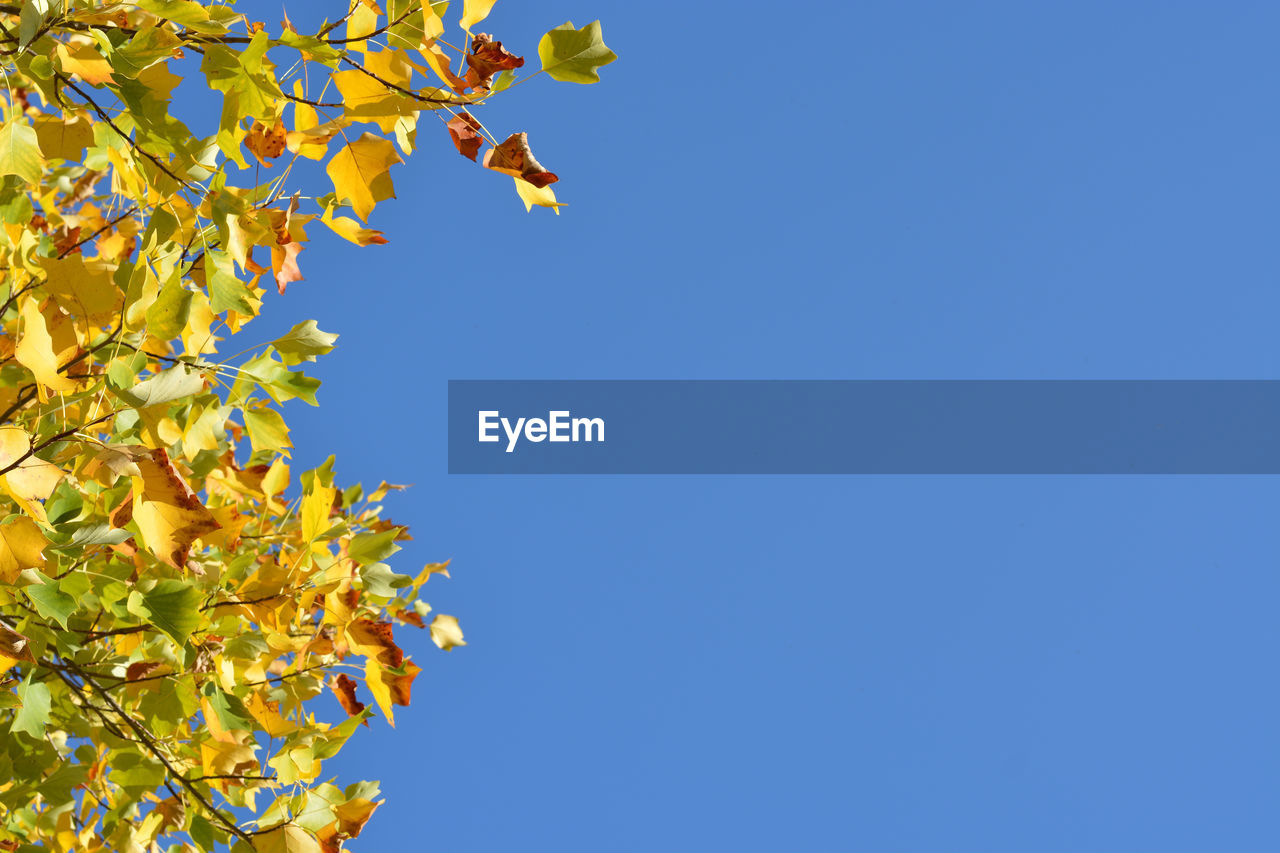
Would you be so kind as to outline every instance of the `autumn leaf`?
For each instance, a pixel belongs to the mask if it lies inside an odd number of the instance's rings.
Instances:
[[[284,296],[288,284],[304,280],[303,276],[297,262],[297,256],[304,248],[302,244],[295,241],[291,241],[283,244],[278,244],[271,247],[273,273],[279,294]]]
[[[356,699],[356,682],[345,674],[339,674],[329,681],[329,685],[343,708],[350,717],[361,716],[366,706]]]
[[[202,535],[218,529],[218,523],[196,496],[176,469],[164,449],[118,448],[137,465],[138,474],[132,478],[133,520],[138,525],[148,550],[165,563],[176,568],[183,568],[186,564],[190,545]]]
[[[96,87],[113,81],[113,71],[111,63],[101,55],[91,42],[82,42],[74,45],[60,44],[56,45],[56,54],[63,72],[78,76],[85,82]]]
[[[383,236],[383,232],[362,227],[358,222],[347,217],[333,217],[331,208],[327,208],[322,217],[321,221],[342,238],[359,246],[385,244],[389,241]]]
[[[266,335],[242,334],[262,312],[266,291],[301,281],[300,255],[318,225],[341,237],[340,251],[387,242],[373,216],[377,203],[396,196],[390,167],[420,154],[419,119],[441,118],[462,155],[481,161],[493,94],[508,90],[525,61],[476,28],[495,6],[493,0],[454,0],[468,34],[460,49],[443,41],[445,1],[355,0],[310,32],[286,22],[278,30],[210,0],[152,0],[106,5],[31,0],[0,9],[11,39],[4,57],[6,110],[0,120],[0,256],[5,292],[0,330],[0,600],[0,796],[13,818],[0,823],[0,850],[246,850],[338,853],[380,806],[375,784],[337,784],[326,764],[375,715],[394,723],[393,711],[410,702],[420,668],[396,643],[395,631],[415,625],[446,651],[464,643],[458,623],[418,597],[429,577],[447,577],[446,563],[431,563],[413,579],[392,566],[409,530],[384,515],[383,500],[401,485],[342,483],[331,458],[307,471],[290,462],[289,400],[316,404],[319,381],[302,370],[331,351],[337,336],[298,316]],[[521,135],[483,157],[486,166],[510,174],[526,208],[561,206]],[[591,73],[613,55],[587,29],[550,35],[554,63],[539,45],[545,71],[558,80]],[[440,222],[406,222],[428,278],[441,253]],[[343,707],[342,722],[328,723],[314,701],[328,688]],[[309,278],[333,278],[338,266],[308,263]],[[586,49],[564,50],[573,38],[585,38]]]
[[[0,485],[16,499],[24,502],[47,499],[64,475],[58,466],[39,458],[33,454],[34,440],[22,427],[14,426],[0,427],[0,469],[10,469],[4,475],[0,475]]]
[[[295,823],[287,823],[253,836],[253,848],[256,853],[322,853],[320,845],[314,834]]]
[[[394,189],[389,173],[390,165],[402,162],[395,150],[394,144],[371,133],[366,133],[357,139],[345,145],[331,160],[326,169],[339,199],[350,201],[357,216],[362,220],[367,220],[376,203],[394,197]]]
[[[437,614],[430,625],[430,634],[433,641],[442,650],[448,651],[457,646],[466,646],[457,618],[449,615]]]
[[[268,161],[279,157],[286,148],[286,131],[282,121],[278,120],[270,127],[259,121],[254,123],[244,141],[245,146],[263,166],[270,168],[272,164]]]
[[[45,567],[46,561],[42,551],[49,543],[37,524],[31,518],[20,516],[0,525],[0,582],[11,584],[16,582],[20,573],[25,569]]]
[[[15,175],[28,184],[38,184],[42,172],[38,137],[32,126],[23,118],[13,116],[0,127],[0,175]]]
[[[526,133],[514,133],[498,146],[486,152],[482,165],[487,168],[520,178],[536,187],[541,188],[558,181],[558,177],[541,166],[530,150]]]
[[[499,41],[494,41],[489,34],[481,33],[473,37],[469,51],[465,56],[465,61],[468,67],[465,80],[470,87],[488,90],[495,75],[501,71],[517,69],[524,65],[524,59],[508,52]]]
[[[464,0],[464,11],[459,23],[460,27],[468,32],[474,26],[488,16],[496,0]]]
[[[557,201],[554,191],[549,186],[539,187],[518,177],[513,177],[517,194],[524,204],[527,212],[531,211],[533,206],[538,206],[550,208],[559,216],[559,208],[567,206]]]
[[[6,659],[15,663],[19,662],[34,663],[35,658],[31,650],[29,639],[22,634],[14,630],[4,623],[0,621],[0,659]],[[0,673],[13,665],[5,666],[0,662]]]
[[[446,124],[455,146],[462,155],[474,161],[484,140],[480,132],[481,128],[480,123],[467,111],[462,111]]]

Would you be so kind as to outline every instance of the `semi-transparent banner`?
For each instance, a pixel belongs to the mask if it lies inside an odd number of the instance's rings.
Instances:
[[[450,474],[1280,474],[1280,380],[1079,381],[867,381],[470,380],[449,382],[448,445]]]

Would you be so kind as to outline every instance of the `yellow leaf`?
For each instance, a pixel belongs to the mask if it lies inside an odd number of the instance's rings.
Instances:
[[[441,574],[447,578],[450,577],[448,570],[450,560],[443,563],[433,563],[425,565],[423,569],[414,581],[413,587],[416,589],[429,581],[429,577],[433,574]]]
[[[431,69],[442,82],[458,91],[462,91],[468,85],[464,79],[453,73],[450,67],[450,59],[439,46],[433,42],[426,48],[422,50],[421,54]]]
[[[196,539],[219,528],[217,520],[199,500],[177,471],[164,450],[139,448],[130,453],[141,474],[132,478],[133,518],[137,523],[148,549],[158,558],[167,564],[179,568],[185,567],[190,546]]]
[[[3,476],[8,492],[24,500],[42,500],[47,499],[63,476],[63,472],[55,465],[31,455],[23,458],[32,446],[32,438],[23,428],[15,426],[0,427],[0,470],[17,462],[17,466]]]
[[[345,115],[359,121],[376,122],[384,132],[392,132],[399,117],[410,115],[421,108],[417,101],[394,88],[407,89],[411,83],[412,68],[401,53],[394,50],[366,54],[364,66],[370,73],[355,69],[333,73],[332,80],[343,96]]]
[[[383,666],[374,658],[370,657],[366,660],[365,671],[365,678],[367,687],[390,724],[395,727],[390,684],[383,677]]]
[[[46,288],[61,308],[69,313],[95,322],[113,319],[118,313],[123,296],[112,280],[112,271],[104,264],[99,261],[86,262],[81,255],[73,255],[64,259],[43,259],[41,263],[47,277]]]
[[[321,853],[322,849],[317,839],[312,833],[293,823],[288,823],[253,836],[253,847],[256,853]]]
[[[466,646],[457,618],[443,614],[437,614],[430,625],[430,632],[431,638],[439,648],[448,651],[457,646]]]
[[[384,244],[388,242],[381,231],[361,227],[359,223],[347,217],[336,217],[332,215],[333,207],[328,207],[320,220],[328,226],[337,234],[347,240],[358,245],[363,246],[374,244]]]
[[[110,64],[95,48],[91,42],[72,45],[60,43],[55,47],[63,72],[79,75],[85,82],[95,86],[112,81],[112,69]]]
[[[54,115],[39,115],[34,120],[35,129],[41,152],[49,159],[61,159],[77,164],[83,157],[84,149],[94,144],[94,134],[92,124],[84,117],[73,117],[68,122]]]
[[[266,701],[261,690],[252,693],[245,703],[245,707],[270,737],[280,737],[291,733],[297,730],[297,725],[281,716],[279,709],[279,703]]]
[[[316,484],[311,492],[304,496],[301,507],[302,538],[307,542],[314,542],[330,528],[329,515],[337,490],[332,487],[321,486]]]
[[[217,740],[206,740],[201,743],[201,756],[204,775],[236,775],[246,773],[258,773],[258,763],[254,754],[256,747],[252,742],[242,743]],[[241,733],[240,737],[248,737],[247,733]]]
[[[75,382],[58,372],[59,366],[54,344],[45,315],[41,312],[34,299],[25,299],[21,306],[22,332],[14,353],[16,360],[30,370],[39,386],[42,398],[47,399],[46,391],[62,394],[75,390]]]
[[[11,584],[15,582],[22,571],[29,568],[43,568],[46,562],[42,552],[48,541],[36,523],[28,517],[21,516],[0,527],[0,581]]]
[[[536,205],[553,209],[555,213],[559,216],[559,208],[567,205],[557,202],[554,192],[550,186],[537,187],[527,181],[513,177],[517,193],[525,205],[527,212],[531,211],[532,207]]]
[[[469,33],[474,25],[485,19],[489,14],[496,0],[465,0],[463,15],[460,21],[460,26]]]
[[[373,34],[378,28],[378,20],[381,10],[378,5],[367,0],[357,0],[357,5],[352,11],[347,21],[346,36],[351,49],[363,52],[367,46],[363,39]]]
[[[265,495],[272,497],[281,493],[288,485],[290,477],[290,469],[283,457],[277,457],[272,463],[262,482],[262,488]]]
[[[326,171],[333,183],[339,199],[351,201],[355,214],[365,222],[377,202],[394,197],[394,189],[389,173],[389,167],[393,164],[402,162],[392,142],[370,133],[366,133],[358,139],[345,145],[329,162]]]

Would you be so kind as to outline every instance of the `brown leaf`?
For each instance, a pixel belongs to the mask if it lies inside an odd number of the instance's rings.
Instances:
[[[405,675],[399,675],[391,676],[389,687],[390,687],[392,703],[407,707],[410,703],[412,682],[421,671],[420,667],[410,661],[405,664]]]
[[[392,625],[388,622],[376,622],[369,619],[361,618],[351,622],[346,629],[352,645],[357,652],[377,660],[384,665],[394,668],[399,666],[403,659],[403,653],[394,642]]]
[[[273,126],[269,128],[261,122],[255,122],[244,141],[246,147],[262,165],[269,167],[273,165],[267,160],[278,158],[286,148],[286,131],[282,121],[277,120]]]
[[[0,656],[29,663],[34,663],[35,659],[30,649],[29,640],[23,635],[0,622]]]
[[[503,70],[511,70],[522,67],[524,63],[523,57],[515,56],[505,49],[500,41],[493,41],[489,34],[481,33],[474,36],[471,43],[471,49],[465,58],[468,69],[465,79],[469,86],[479,89],[489,89],[495,74]]]
[[[422,629],[426,629],[426,624],[421,615],[411,608],[406,608],[395,612],[395,616],[403,622],[413,625],[418,628]]]
[[[131,664],[127,667],[125,677],[127,682],[135,682],[149,677],[166,664],[156,661],[139,661]]]
[[[548,171],[536,160],[529,147],[526,133],[511,134],[501,145],[486,152],[482,165],[487,168],[520,178],[536,187],[541,188],[558,181],[558,176]]]
[[[480,123],[468,112],[462,111],[447,124],[448,130],[457,149],[464,156],[475,161],[480,148],[483,142],[483,138],[479,132],[481,128]]]
[[[329,682],[329,686],[336,696],[343,709],[351,716],[358,716],[363,712],[366,706],[356,698],[356,682],[345,674],[339,674]]]
[[[109,523],[114,528],[123,528],[132,520],[133,502],[133,496],[131,492],[119,506],[114,509],[109,516]]]

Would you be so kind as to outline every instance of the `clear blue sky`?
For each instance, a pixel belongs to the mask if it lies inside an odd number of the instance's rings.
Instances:
[[[387,799],[355,850],[585,851],[1266,851],[1280,849],[1280,691],[1277,684],[1280,483],[1267,477],[451,477],[446,474],[446,380],[465,378],[1280,378],[1277,206],[1280,195],[1276,4],[1254,3],[638,3],[615,0],[502,0],[484,27],[535,64],[537,38],[555,24],[603,19],[606,42],[621,56],[591,88],[539,79],[494,100],[484,119],[499,135],[524,129],[569,208],[525,214],[507,179],[483,172],[454,152],[443,129],[424,123],[420,155],[392,173],[400,198],[374,213],[391,244],[367,249],[319,241],[300,257],[307,280],[270,299],[256,338],[310,316],[343,338],[319,367],[321,408],[289,405],[299,469],[336,452],[341,480],[413,482],[389,507],[416,534],[396,568],[453,557],[454,577],[425,589],[436,610],[459,615],[470,645],[446,656],[408,627],[397,634],[424,670],[394,732],[379,722],[328,767],[350,778],[381,778]]]

